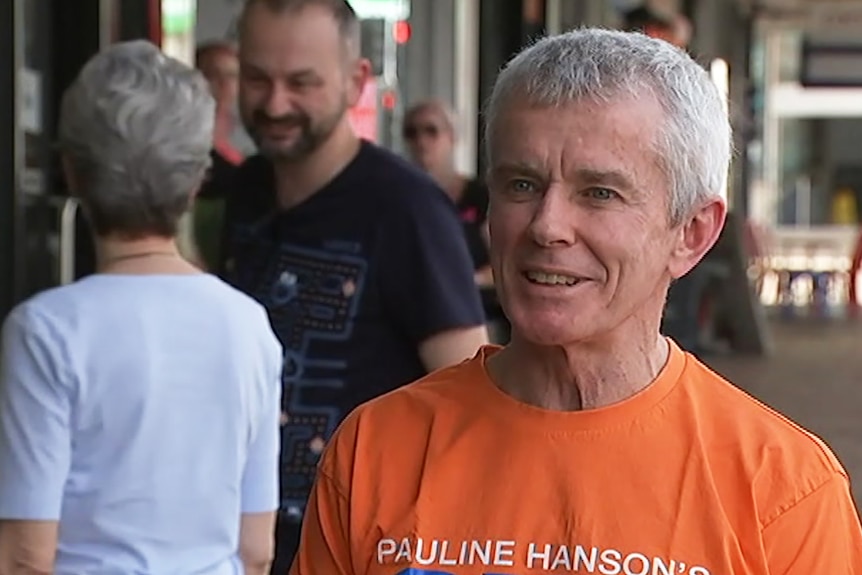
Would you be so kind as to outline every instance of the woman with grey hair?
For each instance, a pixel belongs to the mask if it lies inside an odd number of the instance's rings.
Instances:
[[[206,175],[213,136],[214,102],[201,75],[144,41],[116,44],[88,62],[62,99],[60,137],[66,180],[91,224],[97,248],[97,274],[40,294],[18,306],[4,321],[0,362],[0,573],[113,574],[190,574],[267,573],[271,554],[274,514],[278,501],[277,465],[279,440],[281,350],[262,307],[212,276],[205,274],[180,257],[175,240],[179,223]]]
[[[455,204],[462,222],[469,250],[474,263],[476,283],[485,287],[494,285],[489,260],[486,217],[488,206],[488,191],[481,179],[467,177],[457,171],[454,159],[457,128],[457,117],[452,108],[440,100],[428,99],[416,103],[405,112],[403,123],[403,136],[410,157],[414,163],[428,173],[447,194]]]

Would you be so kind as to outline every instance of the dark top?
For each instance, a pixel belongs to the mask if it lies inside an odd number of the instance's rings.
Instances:
[[[483,325],[484,316],[473,277],[473,268],[456,209],[442,190],[428,177],[397,156],[365,141],[355,159],[327,186],[299,205],[286,211],[277,210],[271,163],[259,156],[248,159],[237,174],[236,193],[228,194],[223,274],[227,280],[262,303],[269,311],[273,328],[285,348],[284,405],[290,421],[284,426],[282,449],[282,519],[299,523],[312,482],[320,450],[345,415],[360,403],[425,375],[417,346],[432,335],[454,328]]]
[[[208,270],[215,270],[219,265],[219,258],[223,226],[223,215],[226,198],[233,187],[233,182],[239,167],[223,156],[215,148],[211,152],[212,165],[195,200],[193,211],[193,225],[195,242],[201,257]]]
[[[481,181],[474,179],[467,182],[464,192],[457,206],[464,230],[465,235],[475,271],[485,267],[490,264],[488,249],[484,234],[484,229],[486,221],[489,201],[487,188]]]
[[[211,162],[211,166],[198,194],[196,198],[217,199],[222,199],[226,197],[232,189],[233,180],[239,167],[215,149],[210,151]]]

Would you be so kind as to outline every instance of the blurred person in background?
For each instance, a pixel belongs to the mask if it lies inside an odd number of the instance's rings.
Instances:
[[[261,305],[181,258],[176,243],[179,219],[187,212],[209,166],[215,116],[214,101],[202,76],[145,41],[115,44],[89,61],[64,96],[58,124],[65,177],[94,231],[98,263],[97,273],[70,285],[48,290],[17,306],[4,322],[0,352],[0,573],[52,573],[66,575],[267,573],[271,559],[275,512],[278,504],[278,455],[282,352]]]
[[[687,17],[679,13],[668,14],[655,10],[647,4],[643,4],[626,12],[623,16],[623,29],[630,32],[639,32],[651,37],[665,41],[681,49],[687,49],[692,39],[692,25]]]
[[[403,116],[403,137],[412,160],[424,170],[430,174],[454,202],[460,216],[474,265],[476,281],[480,286],[491,286],[493,282],[488,252],[487,224],[488,190],[479,178],[470,178],[457,172],[454,155],[457,133],[457,122],[455,112],[440,100],[425,100],[412,105]]]
[[[196,51],[195,58],[196,66],[207,80],[216,104],[214,135],[214,151],[227,162],[233,165],[240,165],[244,159],[244,153],[233,143],[234,135],[237,129],[237,107],[239,75],[239,63],[236,47],[229,42],[217,41],[203,44]]]
[[[274,573],[284,575],[293,557],[319,454],[344,416],[362,402],[388,392],[423,375],[469,358],[489,339],[470,257],[455,207],[429,176],[391,152],[357,137],[346,112],[357,103],[371,69],[360,53],[360,21],[346,0],[247,0],[240,20],[240,117],[261,152],[244,162],[228,200],[223,276],[267,307],[271,322],[285,349],[284,406],[286,417],[282,440],[282,503],[279,515]]]
[[[213,147],[211,152],[212,166],[195,200],[193,215],[195,244],[203,264],[208,270],[216,270],[220,254],[226,196],[232,188],[232,181],[238,167],[244,160],[244,155],[232,141],[237,128],[237,104],[239,64],[235,45],[222,41],[203,44],[196,49],[195,61],[197,69],[201,71],[209,84],[215,103],[215,123]]]

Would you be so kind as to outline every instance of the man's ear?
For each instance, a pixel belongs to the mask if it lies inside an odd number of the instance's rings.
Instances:
[[[676,246],[672,252],[668,270],[674,279],[678,279],[690,271],[703,258],[716,242],[724,226],[727,210],[726,203],[722,199],[716,198],[701,205],[679,228]]]
[[[356,106],[361,96],[365,86],[371,76],[371,62],[365,58],[359,58],[353,65],[353,67],[348,78],[349,83],[348,88],[348,106],[352,108]]]

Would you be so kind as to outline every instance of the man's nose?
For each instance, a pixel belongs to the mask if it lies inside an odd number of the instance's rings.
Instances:
[[[573,205],[566,187],[558,184],[552,184],[538,202],[529,229],[529,233],[533,241],[537,244],[544,247],[565,246],[574,244],[577,240],[577,233],[576,229],[577,221],[576,206]]]
[[[264,112],[271,118],[276,118],[287,115],[294,111],[292,99],[292,94],[286,87],[279,84],[274,84],[268,93],[264,105]]]

